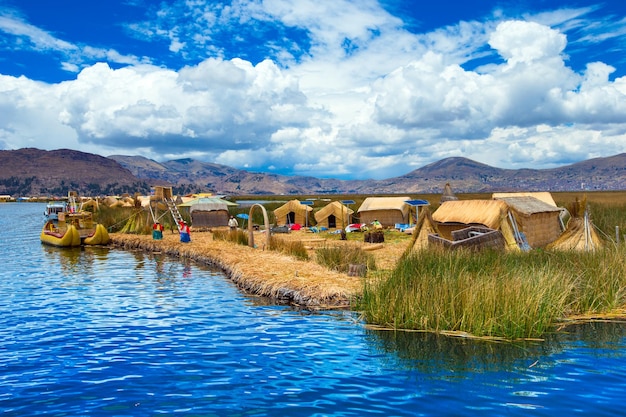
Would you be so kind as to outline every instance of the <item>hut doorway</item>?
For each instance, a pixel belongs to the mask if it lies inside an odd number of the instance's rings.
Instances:
[[[336,217],[332,214],[328,216],[328,220],[329,228],[335,228],[337,227],[336,223]]]
[[[294,212],[289,212],[287,215],[287,224],[294,224],[297,222],[295,221],[296,213]]]

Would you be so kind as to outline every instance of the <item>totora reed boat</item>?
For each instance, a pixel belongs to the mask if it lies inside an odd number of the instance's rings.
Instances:
[[[41,232],[40,237],[42,243],[59,247],[72,247],[84,245],[105,245],[109,243],[110,239],[107,230],[103,225],[94,222],[92,212],[81,210],[77,207],[75,200],[75,194],[70,192],[70,197],[66,211],[58,212],[56,218],[47,220]]]

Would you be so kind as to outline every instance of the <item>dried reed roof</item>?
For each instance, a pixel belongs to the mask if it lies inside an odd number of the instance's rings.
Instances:
[[[433,220],[439,223],[481,224],[492,229],[499,229],[502,219],[508,210],[508,206],[504,201],[498,200],[458,200],[456,201],[449,201],[443,202],[439,208],[432,215]]]
[[[367,197],[363,202],[357,211],[359,213],[368,211],[389,210],[399,210],[404,214],[408,213],[410,206],[405,202],[411,199],[407,196],[402,197]]]
[[[554,207],[558,207],[557,206],[550,192],[517,192],[513,193],[493,193],[492,196],[493,199],[500,199],[510,197],[533,197],[541,201]]]
[[[349,216],[355,212],[351,209],[350,209],[338,201],[333,201],[321,209],[317,211],[314,215],[316,222],[320,222],[324,219],[332,215],[340,219],[343,217],[346,222]]]
[[[409,245],[408,250],[418,250],[425,249],[428,245],[428,234],[435,234],[439,233],[436,225],[432,217],[431,211],[428,207],[424,207],[420,212],[415,226],[413,230],[411,244]]]
[[[546,249],[551,250],[573,251],[588,252],[601,248],[603,244],[596,231],[594,226],[588,217],[572,217],[569,221],[566,229],[559,238],[546,246]]]
[[[238,204],[216,197],[202,197],[191,200],[179,205],[179,207],[189,207],[190,213],[194,211],[207,211],[228,210],[228,206],[237,206]]]
[[[299,200],[295,199],[289,201],[283,205],[274,210],[274,214],[277,218],[286,215],[291,212],[304,214],[312,211],[313,209],[309,206],[302,204]]]
[[[563,210],[553,205],[549,204],[533,196],[517,196],[493,197],[497,200],[503,201],[514,210],[523,215],[530,215],[539,213],[559,212]]]

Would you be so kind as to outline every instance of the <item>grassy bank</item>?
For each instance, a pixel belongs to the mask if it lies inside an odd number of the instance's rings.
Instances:
[[[374,277],[367,280],[359,307],[364,313],[366,322],[399,329],[412,329],[439,332],[448,331],[469,333],[476,336],[493,336],[511,339],[537,337],[551,330],[562,319],[577,315],[599,315],[623,307],[626,302],[626,268],[623,260],[626,253],[623,246],[617,248],[613,246],[595,253],[550,253],[542,251],[521,253],[484,252],[480,254],[461,251],[440,251],[430,250],[414,253],[401,259],[395,269],[386,278]]]

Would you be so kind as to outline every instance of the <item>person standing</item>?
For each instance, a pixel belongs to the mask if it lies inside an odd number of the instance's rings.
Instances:
[[[235,231],[238,227],[238,222],[234,216],[231,216],[228,222],[228,226],[229,226],[231,231]]]
[[[180,224],[179,232],[180,236],[180,242],[186,243],[191,242],[190,235],[190,229],[186,221],[182,221]]]
[[[161,240],[163,236],[163,234],[164,226],[158,222],[155,222],[153,226],[153,233],[152,233],[154,241],[155,240]]]

